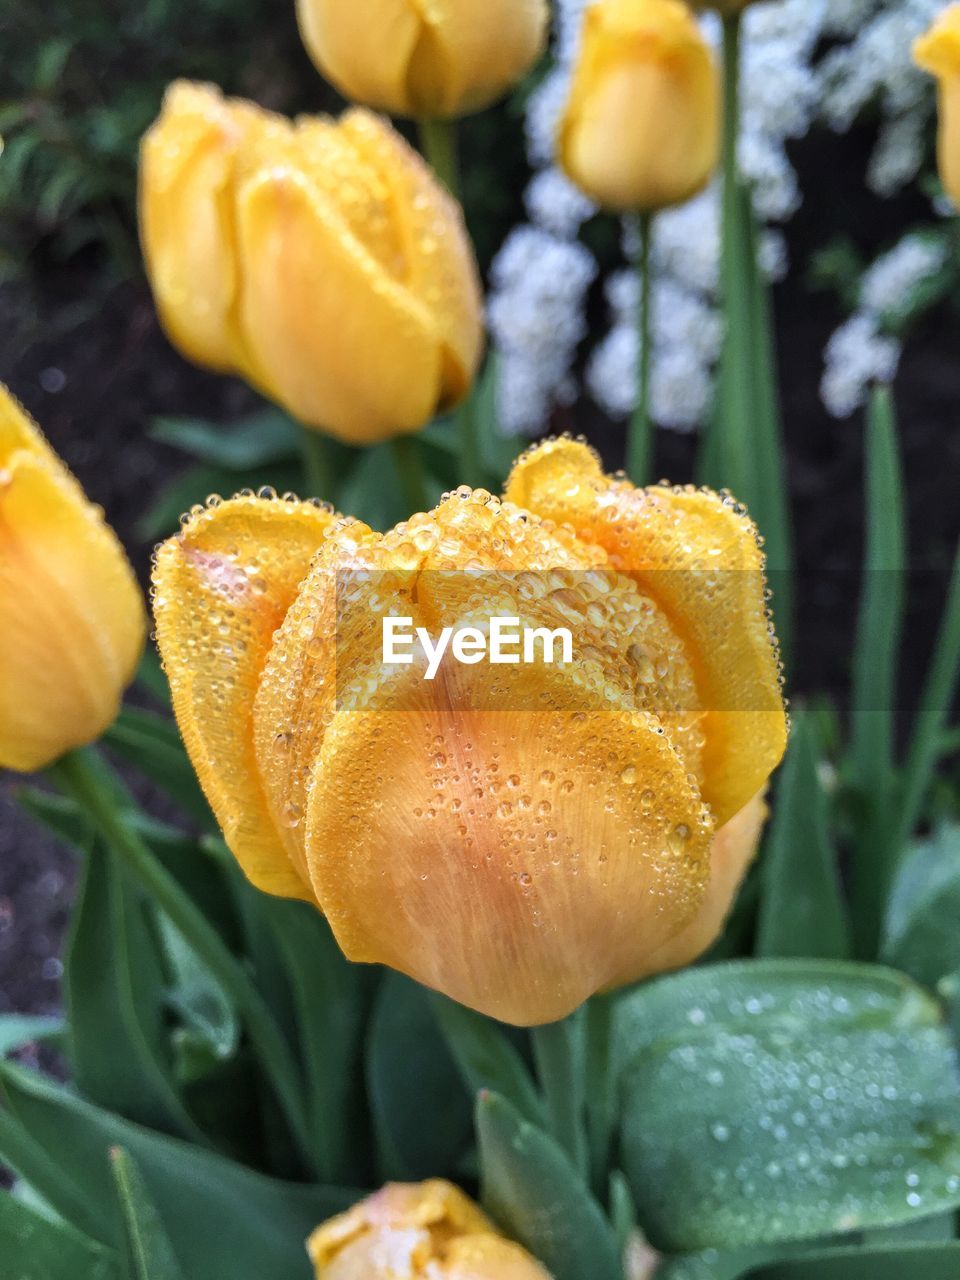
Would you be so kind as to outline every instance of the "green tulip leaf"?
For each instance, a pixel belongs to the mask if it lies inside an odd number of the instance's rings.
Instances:
[[[123,1223],[108,1155],[111,1148],[122,1147],[138,1165],[146,1192],[161,1217],[174,1254],[185,1276],[223,1276],[235,1280],[263,1280],[264,1275],[309,1280],[311,1270],[302,1242],[318,1223],[348,1207],[363,1195],[358,1191],[277,1181],[196,1146],[152,1132],[82,1100],[64,1088],[9,1063],[0,1064],[0,1156],[66,1220],[105,1246],[116,1240]]]
[[[955,1052],[935,1001],[906,978],[881,968],[828,962],[768,961],[717,966],[662,979],[628,995],[620,1001],[615,1032],[624,1075],[623,1165],[636,1201],[640,1226],[657,1247],[678,1253],[828,1236],[906,1222],[960,1206],[960,1089]]]
[[[744,1275],[744,1280],[906,1280],[956,1280],[960,1272],[960,1243],[921,1245],[881,1251],[863,1250],[833,1250],[803,1258],[786,1260],[751,1270]]]
[[[496,1092],[511,1102],[525,1119],[542,1127],[545,1123],[544,1106],[527,1066],[505,1028],[491,1020],[441,995],[432,995],[434,1015],[469,1092],[474,1095],[484,1090]]]
[[[806,713],[795,715],[786,761],[780,775],[762,872],[764,885],[758,924],[756,954],[766,957],[801,957],[844,958],[850,955],[850,940],[825,794],[819,776],[815,737]]]
[[[137,1165],[123,1148],[116,1147],[111,1150],[110,1155],[118,1196],[122,1211],[133,1272],[135,1280],[183,1280],[183,1273],[177,1261],[157,1210],[144,1184]]]
[[[472,1106],[456,1066],[437,1027],[426,990],[397,973],[387,973],[380,988],[368,1032],[366,1063],[368,1094],[380,1156],[381,1174],[386,1179],[410,1181],[453,1173],[469,1149],[472,1130]]]
[[[478,1099],[476,1121],[480,1155],[483,1203],[508,1237],[516,1239],[543,1262],[555,1280],[622,1280],[622,1268],[615,1232],[565,1153],[546,1133],[527,1122],[509,1102],[495,1094],[484,1093]]]
[[[149,433],[153,440],[179,449],[202,462],[237,471],[244,471],[279,462],[295,461],[299,456],[302,427],[276,409],[266,409],[232,424],[212,422],[188,417],[159,417],[152,422]]]
[[[943,829],[934,837],[915,846],[901,868],[889,903],[883,959],[925,984],[933,987],[943,978],[960,968],[960,829],[952,825]]]
[[[120,1280],[119,1262],[114,1251],[88,1238],[65,1223],[43,1215],[14,1195],[0,1189],[0,1274],[11,1280]]]
[[[18,1050],[31,1043],[61,1037],[65,1029],[65,1022],[60,1017],[11,1014],[0,1015],[0,1058]]]

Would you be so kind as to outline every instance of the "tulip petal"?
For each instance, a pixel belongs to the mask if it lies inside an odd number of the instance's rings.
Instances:
[[[117,715],[121,693],[133,676],[145,637],[145,610],[137,583],[116,536],[5,392],[0,394],[0,766],[27,772],[42,767],[70,749],[98,738]],[[18,438],[26,447],[7,451]]]
[[[576,668],[533,666],[496,668],[500,683],[516,682],[516,707],[536,701],[543,710],[482,710],[491,668],[444,662],[436,679],[428,683],[419,664],[381,671],[344,695],[327,731],[315,769],[306,822],[306,855],[314,890],[343,950],[351,959],[385,963],[491,1017],[526,1025],[559,1019],[651,949],[669,940],[698,910],[706,884],[711,824],[692,777],[653,717],[609,703],[587,715],[582,707],[596,698]],[[630,904],[649,902],[641,922]]]
[[[340,126],[362,155],[368,157],[390,191],[396,226],[403,237],[405,267],[402,282],[413,296],[424,300],[431,314],[444,351],[442,405],[449,405],[462,399],[473,381],[482,348],[482,293],[474,257],[459,204],[443,190],[421,158],[392,131],[384,129],[368,112],[357,110],[346,113]]]
[[[360,593],[381,591],[381,576],[376,571],[379,536],[360,522],[346,519],[331,528],[275,638],[260,679],[253,714],[254,740],[257,764],[270,813],[291,858],[304,880],[308,881],[301,821],[305,814],[312,767],[337,704],[339,692],[368,665],[379,662],[381,654],[380,616],[361,601],[349,608],[343,599],[354,581]],[[417,612],[403,583],[391,595],[397,613]],[[374,571],[368,587],[364,585],[368,570]]]
[[[154,573],[157,635],[181,731],[192,762],[228,844],[251,882],[267,892],[310,900],[311,893],[291,863],[269,813],[256,766],[252,727],[254,698],[274,638],[335,516],[330,510],[312,503],[239,497],[195,515],[180,534],[160,547]]]
[[[419,41],[411,56],[408,73],[408,96],[415,114],[438,118],[474,112],[496,100],[517,83],[538,57],[546,36],[548,13],[544,0],[486,0],[481,4],[465,4],[452,0],[432,0],[427,5],[418,0],[424,24]]]
[[[517,1244],[492,1234],[460,1238],[453,1241],[446,1252],[442,1274],[443,1280],[552,1280],[548,1272],[528,1253]]]
[[[409,97],[407,83],[408,66],[423,29],[418,5],[411,0],[365,0],[364,4],[318,2],[314,0],[297,0],[297,13],[304,44],[321,73],[332,81],[348,98],[394,114],[413,114],[415,109]],[[376,31],[376,46],[372,48],[370,37]]]
[[[748,803],[780,761],[786,744],[787,724],[780,685],[778,656],[765,601],[762,553],[754,524],[732,501],[706,490],[657,488],[638,490],[625,481],[612,481],[603,474],[598,458],[587,446],[566,439],[539,445],[519,460],[507,484],[507,499],[557,523],[566,523],[607,550],[612,565],[632,578],[661,607],[691,660],[704,712],[703,795],[720,827]]]
[[[391,278],[351,231],[349,224],[301,166],[281,160],[257,170],[242,182],[238,196],[238,237],[244,269],[240,315],[253,375],[299,419],[354,443],[373,443],[401,432],[417,431],[432,415],[440,398],[442,353],[434,325],[424,306]]]
[[[236,329],[238,270],[233,211],[233,185],[239,149],[256,133],[281,134],[289,125],[242,102],[230,102],[210,86],[177,81],[166,93],[163,113],[142,140],[140,174],[140,219],[144,253],[160,315],[169,338],[190,359],[220,371],[234,371],[240,359],[240,339]]]
[[[739,888],[757,853],[761,834],[768,812],[763,793],[759,793],[737,814],[716,832],[710,852],[710,880],[704,900],[695,918],[675,936],[645,959],[643,965],[619,976],[610,986],[618,987],[651,975],[663,973],[687,966],[703,955],[719,936],[736,898]]]

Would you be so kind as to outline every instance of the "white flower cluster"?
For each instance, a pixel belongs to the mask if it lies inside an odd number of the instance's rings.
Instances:
[[[894,324],[908,314],[919,289],[942,271],[947,261],[947,247],[944,241],[917,233],[908,233],[895,248],[877,260],[862,278],[858,311],[834,333],[826,349],[821,394],[828,409],[837,417],[847,417],[864,404],[873,383],[891,380],[896,373],[901,354],[901,342],[883,331],[884,325]]]
[[[883,195],[913,179],[920,163],[934,98],[927,80],[911,63],[911,45],[947,0],[770,0],[745,11],[740,166],[751,187],[761,235],[762,267],[770,278],[781,278],[787,266],[783,235],[769,224],[788,220],[803,198],[785,147],[819,120],[845,130],[868,104],[878,103],[885,120],[867,179]],[[489,321],[501,362],[499,410],[504,431],[536,434],[554,406],[575,394],[571,370],[586,329],[582,313],[597,266],[577,240],[581,226],[596,210],[555,166],[555,134],[568,92],[584,9],[597,0],[557,0],[554,10],[553,67],[527,103],[526,146],[535,173],[524,198],[530,223],[512,232],[495,263]],[[718,196],[714,187],[682,207],[657,215],[653,251],[652,413],[658,424],[680,430],[693,430],[704,420],[711,398],[713,372],[721,341],[717,304],[720,246]],[[638,348],[636,283],[617,275],[606,283],[612,326],[587,359],[587,384],[596,401],[614,417],[626,417],[634,405]],[[865,300],[856,321],[836,334],[828,353],[823,395],[833,412],[851,412],[868,382],[896,366],[896,345],[880,331],[885,308]],[[916,243],[882,261],[863,287],[870,293],[897,288],[896,271],[915,278],[923,274]],[[636,238],[629,218],[624,223],[625,258],[636,259]],[[719,44],[720,22],[708,15],[703,21],[708,38]],[[846,374],[839,372],[842,359],[851,361]]]

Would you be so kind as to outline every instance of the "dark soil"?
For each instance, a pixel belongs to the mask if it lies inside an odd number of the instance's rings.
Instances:
[[[97,263],[80,261],[70,268],[41,269],[31,284],[0,288],[0,376],[31,411],[94,499],[101,503],[145,576],[150,549],[137,539],[135,524],[154,494],[185,465],[182,456],[147,440],[144,429],[155,414],[188,414],[227,421],[250,409],[257,400],[241,383],[204,374],[181,360],[159,332],[148,293],[141,282],[105,287]],[[783,398],[800,582],[797,654],[789,676],[793,696],[825,691],[842,701],[846,694],[862,542],[862,427],[859,419],[837,423],[821,406],[818,389],[825,341],[844,315],[836,301],[806,289],[801,270],[775,292]],[[911,611],[904,642],[902,718],[906,720],[917,693],[943,600],[946,577],[960,530],[957,477],[960,472],[960,372],[956,313],[943,307],[911,338],[896,386],[910,507]],[[17,811],[13,798],[17,782],[7,776],[0,785],[0,1010],[47,1010],[56,1006],[59,950],[71,892],[72,859]],[[879,203],[862,195],[863,139],[818,138],[797,151],[809,199],[789,230],[794,262],[823,242],[825,226],[850,226],[867,255],[892,242],[907,223],[925,215],[919,202]],[[692,476],[694,441],[662,432],[658,442],[658,472],[680,482]],[[614,462],[623,437],[587,409],[555,426],[586,431]],[[829,195],[815,197],[824,174],[829,174]]]

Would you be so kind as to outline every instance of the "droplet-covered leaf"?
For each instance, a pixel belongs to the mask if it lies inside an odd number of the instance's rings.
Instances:
[[[657,1246],[675,1252],[817,1237],[908,1221],[960,1205],[960,1085],[955,1052],[935,1002],[906,978],[880,968],[824,962],[780,961],[717,966],[664,979],[623,998],[617,1017],[617,1046],[625,1071],[624,1167],[637,1200],[639,1224]]]

